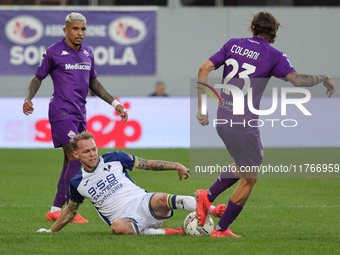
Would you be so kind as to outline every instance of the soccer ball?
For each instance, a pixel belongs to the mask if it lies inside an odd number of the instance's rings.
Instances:
[[[183,226],[183,230],[185,234],[195,236],[209,236],[212,231],[213,231],[214,225],[213,219],[208,214],[206,217],[205,223],[203,227],[201,227],[198,223],[196,216],[196,212],[190,212],[192,213],[188,214],[184,221]]]

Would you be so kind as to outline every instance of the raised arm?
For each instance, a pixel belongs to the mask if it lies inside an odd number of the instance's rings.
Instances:
[[[32,114],[34,109],[33,106],[32,100],[33,98],[36,94],[39,89],[42,82],[42,79],[36,76],[31,80],[31,81],[27,90],[25,100],[23,106],[23,113],[26,115]]]
[[[189,178],[189,174],[190,170],[181,164],[179,163],[165,161],[157,160],[146,160],[138,157],[137,163],[136,164],[136,168],[148,170],[160,171],[169,170],[177,170],[178,172],[179,180],[181,181],[183,180],[183,176],[185,176],[184,179],[185,179]]]
[[[90,85],[89,86],[92,92],[95,94],[100,98],[109,104],[113,105],[118,114],[121,116],[121,120],[124,122],[126,122],[128,118],[128,115],[126,110],[123,105],[120,104],[114,97],[110,95],[102,85],[97,79],[94,79],[90,81]]]
[[[317,75],[299,74],[295,72],[291,73],[290,73],[286,76],[287,80],[297,87],[311,87],[321,83],[326,87],[326,91],[325,95],[328,95],[328,97],[331,97],[335,91],[335,84],[331,77],[328,75]]]
[[[70,200],[68,205],[62,211],[56,222],[54,224],[49,230],[43,228],[38,230],[37,232],[41,233],[44,232],[58,232],[70,222],[71,222],[76,215],[77,213],[77,211],[80,205],[79,203],[74,203]]]

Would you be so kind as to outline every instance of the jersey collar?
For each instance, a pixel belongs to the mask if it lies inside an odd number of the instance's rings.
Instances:
[[[65,41],[66,38],[63,38],[62,41],[63,45],[69,49],[69,50],[78,51],[82,51],[83,45],[80,45],[80,46],[79,50],[75,50],[68,45]]]
[[[269,41],[268,43],[267,39],[256,36],[254,36],[248,39],[262,43],[266,43],[269,44]]]

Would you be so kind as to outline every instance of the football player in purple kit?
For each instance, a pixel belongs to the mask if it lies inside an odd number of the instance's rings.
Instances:
[[[198,85],[201,89],[207,81],[210,72],[224,65],[223,83],[228,83],[233,78],[234,86],[244,90],[243,94],[248,98],[249,92],[248,88],[252,88],[253,102],[254,108],[258,109],[261,97],[270,77],[276,77],[288,81],[297,87],[309,87],[322,83],[326,88],[326,95],[331,97],[335,90],[335,84],[329,75],[314,75],[298,74],[291,65],[286,55],[269,45],[274,42],[280,24],[274,16],[267,12],[260,12],[254,15],[250,28],[254,37],[248,38],[231,39],[216,53],[209,58],[200,68],[198,74]],[[233,115],[233,97],[229,90],[222,90],[220,95],[222,103],[218,108],[217,119],[227,119],[236,124],[232,125],[216,125],[217,132],[235,162],[228,166],[228,170],[221,174],[208,190],[197,190],[196,195],[196,211],[200,225],[205,222],[207,211],[211,203],[215,200],[217,196],[237,182],[240,182],[229,199],[227,207],[222,217],[210,235],[214,237],[235,237],[228,228],[241,212],[257,180],[257,172],[263,160],[263,151],[258,127],[244,125],[251,119],[258,119],[258,116],[250,111],[247,104],[248,100],[244,100],[244,115]],[[197,117],[200,124],[204,126],[209,124],[208,115],[201,112],[202,102],[201,98],[202,90],[198,89],[198,112]],[[256,169],[249,174],[244,175],[241,170],[247,168]]]
[[[23,112],[27,115],[32,114],[34,110],[32,100],[39,89],[43,79],[50,75],[53,81],[54,91],[49,106],[49,120],[51,127],[53,143],[55,148],[62,147],[64,152],[64,157],[63,168],[58,182],[56,195],[53,204],[46,217],[50,221],[56,221],[61,212],[61,208],[69,201],[69,189],[70,181],[81,168],[81,162],[74,157],[70,143],[70,139],[87,128],[86,123],[86,99],[89,89],[100,98],[106,102],[112,105],[119,114],[123,122],[127,121],[128,115],[125,109],[114,97],[109,94],[97,79],[97,75],[94,64],[94,56],[92,50],[82,44],[86,34],[86,19],[81,13],[72,13],[66,16],[64,31],[66,37],[50,46],[43,54],[39,67],[34,77],[31,81],[28,88],[23,106]],[[78,223],[87,223],[87,220],[78,214],[71,222]]]

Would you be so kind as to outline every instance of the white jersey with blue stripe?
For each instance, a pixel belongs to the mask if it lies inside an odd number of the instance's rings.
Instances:
[[[94,171],[86,171],[83,167],[81,170],[71,181],[70,188],[70,198],[73,203],[82,203],[85,197],[87,198],[92,202],[100,216],[107,224],[111,225],[114,219],[118,218],[126,209],[136,197],[145,195],[146,191],[133,183],[128,174],[127,170],[133,171],[137,160],[135,156],[120,151],[107,153],[99,157],[99,163],[97,167]]]

